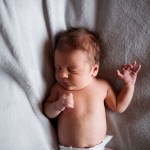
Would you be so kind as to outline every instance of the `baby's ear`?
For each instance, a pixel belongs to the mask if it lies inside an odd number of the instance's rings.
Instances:
[[[91,71],[91,75],[94,77],[96,77],[98,73],[99,69],[99,64],[94,64]]]

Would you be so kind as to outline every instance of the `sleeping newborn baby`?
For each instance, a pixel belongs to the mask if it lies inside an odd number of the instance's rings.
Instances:
[[[118,95],[115,92],[108,82],[104,79],[100,79],[96,77],[98,73],[99,69],[99,64],[100,46],[99,41],[94,33],[86,29],[82,28],[72,28],[67,31],[61,33],[56,42],[55,53],[55,72],[57,83],[52,87],[50,95],[44,104],[44,112],[48,118],[58,118],[58,137],[61,150],[68,150],[72,149],[79,150],[85,149],[92,150],[96,149],[99,150],[104,150],[106,145],[112,137],[106,135],[107,126],[106,122],[105,105],[113,111],[121,113],[125,111],[129,104],[132,98],[134,91],[135,84],[138,73],[142,65],[137,65],[136,60],[131,64],[127,65],[123,65],[122,70],[117,70],[117,76],[123,81],[123,85]]]

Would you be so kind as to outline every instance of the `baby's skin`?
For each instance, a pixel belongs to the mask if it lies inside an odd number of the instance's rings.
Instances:
[[[121,113],[125,111],[131,101],[134,91],[135,84],[138,73],[142,65],[137,65],[136,60],[131,64],[123,65],[121,71],[119,70],[116,71],[117,76],[123,81],[123,85],[119,93],[117,94],[106,80],[96,78],[99,68],[99,64],[94,64],[91,66],[84,52],[77,50],[69,52],[63,53],[56,50],[55,54],[55,58],[56,78],[57,82],[51,90],[51,94],[47,100],[44,104],[44,112],[48,118],[53,118],[58,117],[58,137],[60,145],[67,146],[71,146],[81,148],[88,147],[92,147],[102,142],[106,135],[107,126],[106,121],[105,105],[113,111]]]

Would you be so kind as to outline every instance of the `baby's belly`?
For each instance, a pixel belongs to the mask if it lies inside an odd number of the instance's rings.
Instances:
[[[90,110],[85,110],[82,112],[71,109],[68,108],[68,109],[63,112],[59,117],[58,122],[58,136],[60,144],[66,146],[81,147],[79,148],[86,147],[91,147],[96,145],[102,142],[106,134],[106,119],[105,112],[104,108],[102,108],[96,109],[91,112],[87,112]]]

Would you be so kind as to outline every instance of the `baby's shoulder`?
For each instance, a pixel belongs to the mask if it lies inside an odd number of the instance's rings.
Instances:
[[[100,78],[96,78],[96,85],[99,86],[106,88],[108,88],[110,85],[110,83],[105,79]]]

